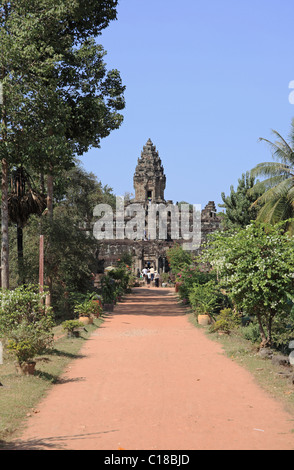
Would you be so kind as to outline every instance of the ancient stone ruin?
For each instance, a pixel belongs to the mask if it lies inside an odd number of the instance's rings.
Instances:
[[[98,252],[99,272],[102,273],[106,267],[115,265],[124,253],[129,253],[133,255],[133,264],[134,274],[141,270],[146,266],[152,266],[161,273],[169,270],[166,255],[167,250],[176,243],[181,244],[187,242],[177,235],[177,225],[173,221],[178,220],[180,234],[183,229],[183,209],[177,204],[165,200],[164,193],[166,186],[166,178],[163,166],[157,150],[149,138],[143,149],[135,170],[134,179],[135,198],[124,207],[123,218],[114,213],[113,222],[114,229],[112,237],[98,241]],[[215,203],[211,200],[199,214],[199,226],[201,221],[201,243],[205,240],[207,234],[220,228],[221,219],[217,216]],[[122,237],[122,227],[132,223],[134,221],[133,235],[131,239],[126,236]],[[136,218],[129,214],[130,210],[138,208],[141,214],[140,220],[143,221],[143,227],[135,224]],[[193,233],[193,205],[189,212],[189,231]],[[153,231],[151,236],[150,220],[151,210],[153,210]]]

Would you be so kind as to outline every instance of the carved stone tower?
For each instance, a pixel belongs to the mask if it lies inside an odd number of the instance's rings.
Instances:
[[[156,203],[164,203],[164,192],[166,185],[166,178],[162,164],[158,152],[150,139],[149,139],[144,147],[138,162],[135,172],[134,177],[135,202],[144,204],[149,202]]]

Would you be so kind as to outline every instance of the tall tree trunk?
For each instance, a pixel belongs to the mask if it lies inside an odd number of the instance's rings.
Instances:
[[[23,251],[23,229],[21,226],[17,225],[17,244],[18,264],[18,273],[21,284],[25,284],[24,274],[24,270]]]
[[[9,289],[9,233],[8,229],[9,225],[8,202],[8,162],[4,157],[1,162],[2,164],[1,175],[2,173],[1,180],[2,199],[1,214],[1,233],[2,237],[1,252],[1,280],[2,288]]]
[[[2,192],[1,209],[1,238],[2,236],[1,245],[1,287],[9,290],[9,224],[8,201],[8,179],[9,167],[6,154],[7,136],[7,106],[4,85],[1,88],[1,134],[0,138],[2,141],[1,170],[1,188]],[[1,70],[1,75],[0,77],[1,85],[3,85],[3,81],[7,74],[7,70],[3,64]],[[4,5],[4,10],[5,22],[8,18],[8,1]]]
[[[268,338],[266,334],[265,330],[263,326],[262,320],[262,316],[258,313],[257,312],[257,317],[258,321],[260,334],[261,338],[261,342],[260,347],[263,348],[269,347],[269,343]]]
[[[53,220],[53,173],[52,169],[49,170],[51,170],[47,175],[47,202],[48,214],[50,218],[50,220]],[[53,281],[51,276],[47,276],[46,281],[47,286],[48,284],[49,291],[49,295],[46,296],[46,304],[47,306],[51,306],[52,293],[52,283]],[[50,252],[50,240],[47,248]]]

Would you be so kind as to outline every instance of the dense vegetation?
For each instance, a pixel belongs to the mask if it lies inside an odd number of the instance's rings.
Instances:
[[[93,273],[97,272],[97,245],[92,235],[93,208],[99,203],[113,204],[115,199],[111,188],[102,185],[96,176],[83,170],[78,158],[92,147],[99,149],[101,140],[120,127],[123,117],[125,87],[117,70],[107,70],[105,59],[106,53],[97,40],[103,29],[116,19],[117,1],[87,2],[76,0],[17,0],[13,2],[4,0],[0,6],[0,80],[1,88],[0,111],[1,209],[1,317],[0,334],[8,350],[15,353],[21,363],[50,346],[51,330],[54,324],[76,318],[76,306],[83,303],[91,308],[91,296],[98,293],[94,286]],[[39,269],[40,235],[44,236],[44,285],[39,286]],[[125,278],[113,281],[111,302],[116,300],[119,288],[126,288]]]
[[[168,253],[169,263],[179,285],[179,295],[183,302],[190,305],[197,316],[204,313],[210,316],[211,331],[221,330],[227,332],[239,328],[242,334],[262,347],[270,347],[289,353],[288,346],[294,335],[294,276],[293,199],[294,122],[292,128],[289,144],[281,135],[274,131],[279,140],[275,144],[266,139],[273,151],[274,162],[261,163],[240,178],[236,192],[232,186],[230,197],[222,193],[223,204],[219,205],[227,210],[222,216],[222,230],[210,235],[203,246],[199,256],[195,259],[179,246],[175,246]],[[256,180],[256,176],[264,176],[263,181]]]
[[[20,365],[52,347],[52,329],[58,324],[71,333],[80,326],[79,315],[98,315],[101,311],[99,302],[110,304],[117,302],[132,284],[131,259],[127,254],[114,269],[105,274],[98,290],[94,284],[94,275],[97,271],[97,244],[92,234],[94,207],[99,203],[115,204],[115,196],[111,188],[102,184],[95,175],[84,170],[78,159],[92,147],[99,149],[101,140],[120,127],[123,117],[125,87],[117,70],[107,71],[105,60],[106,53],[97,40],[102,30],[116,18],[117,0],[90,1],[70,0],[4,0],[0,6],[0,82],[1,86],[0,115],[1,203],[1,260],[0,337],[9,353],[13,354]],[[211,235],[196,258],[176,244],[168,253],[169,264],[178,286],[180,299],[191,306],[196,316],[206,314],[210,317],[212,331],[229,332],[238,328],[243,336],[263,347],[273,347],[285,352],[294,334],[294,234],[294,122],[288,142],[275,130],[276,143],[266,140],[273,152],[274,161],[261,163],[240,177],[236,191],[232,185],[229,196],[222,193],[222,230]],[[44,256],[45,286],[39,286],[39,269],[40,235],[44,236],[45,244]]]

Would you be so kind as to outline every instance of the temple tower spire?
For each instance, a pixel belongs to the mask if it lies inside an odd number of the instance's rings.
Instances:
[[[164,173],[164,169],[158,153],[150,138],[144,146],[135,171],[134,178],[135,201],[139,203],[165,203],[164,192],[166,185],[166,177]]]

